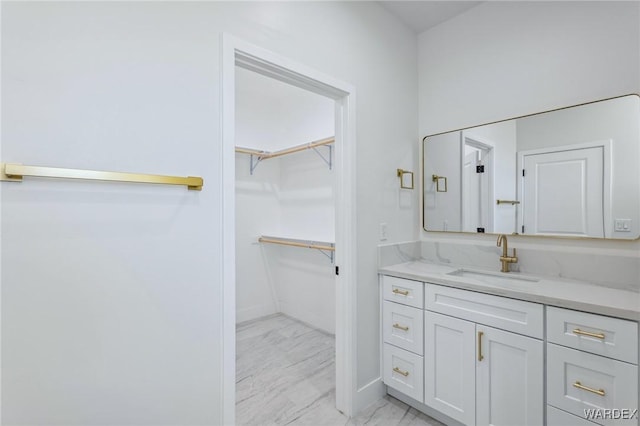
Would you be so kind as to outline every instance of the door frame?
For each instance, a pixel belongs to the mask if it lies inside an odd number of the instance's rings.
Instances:
[[[221,225],[223,266],[221,271],[223,312],[222,317],[222,407],[222,423],[226,425],[235,424],[235,359],[236,355],[235,228],[235,67],[238,66],[335,100],[335,125],[336,129],[334,151],[336,236],[335,241],[335,265],[341,267],[336,279],[336,408],[349,417],[353,414],[355,396],[357,392],[356,371],[356,214],[356,124],[355,120],[356,92],[353,86],[284,57],[239,39],[229,34],[221,33],[221,144],[220,148],[221,192]]]
[[[516,227],[516,231],[519,232],[524,224],[523,219],[524,207],[524,179],[522,173],[526,156],[592,148],[603,148],[603,220],[604,238],[611,238],[613,234],[612,205],[612,148],[613,144],[611,139],[605,139],[588,142],[527,150],[517,152],[516,185],[516,199],[521,202],[517,209]]]

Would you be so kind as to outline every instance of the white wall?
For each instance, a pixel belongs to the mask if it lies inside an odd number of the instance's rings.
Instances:
[[[640,4],[636,2],[608,2],[486,2],[454,18],[419,35],[419,127],[422,136],[609,97],[640,92]],[[580,241],[526,237],[514,238],[516,245],[547,250],[609,254],[637,258],[640,252],[640,242],[600,241]],[[495,237],[422,233],[422,239],[495,244]],[[638,285],[638,277],[627,277]]]
[[[236,271],[237,322],[241,322],[277,312],[282,312],[330,333],[335,333],[335,279],[332,262],[319,251],[256,243],[260,235],[276,236],[327,242],[335,242],[334,173],[314,151],[304,151],[260,162],[253,174],[249,173],[249,155],[236,154]],[[274,151],[333,136],[335,131],[334,119],[335,105],[333,100],[283,83],[240,68],[236,68],[236,145],[267,151]],[[329,158],[329,147],[319,147],[318,151]]]
[[[417,191],[399,192],[395,168],[417,170],[417,43],[414,35],[378,5],[370,2],[98,2],[2,3],[2,161],[28,164],[204,176],[204,190],[198,194],[180,188],[51,181],[31,179],[21,184],[2,183],[2,422],[8,424],[221,424],[222,328],[220,145],[220,33],[224,31],[353,85],[357,88],[357,188],[358,234],[357,380],[360,387],[379,377],[379,297],[376,264],[379,222],[389,223],[389,242],[417,239],[418,212]]]

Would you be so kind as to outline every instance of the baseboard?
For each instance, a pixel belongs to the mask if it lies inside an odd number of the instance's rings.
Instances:
[[[272,303],[254,306],[248,308],[238,309],[236,312],[236,324],[242,323],[248,321],[277,313]]]
[[[323,318],[320,316],[303,309],[296,305],[280,301],[280,312],[294,318],[311,326],[317,328],[330,334],[335,334],[335,317],[327,318]]]
[[[353,409],[353,416],[355,416],[364,409],[380,399],[386,394],[386,387],[383,383],[381,377],[379,377],[357,390],[354,400]]]
[[[420,411],[444,424],[448,426],[463,426],[461,423],[438,411],[412,398],[405,395],[404,394],[389,387],[387,387],[387,393],[391,396],[403,402]]]

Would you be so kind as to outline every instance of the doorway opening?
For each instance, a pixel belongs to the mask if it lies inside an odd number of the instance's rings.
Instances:
[[[493,162],[494,144],[469,135],[465,132],[461,132],[462,145],[461,150],[461,231],[466,232],[490,233],[494,232],[493,190]]]
[[[294,295],[301,289],[295,287],[295,281],[310,281],[303,275],[323,270],[325,282],[332,281],[336,290],[331,309],[335,310],[334,321],[318,321],[314,327],[335,329],[335,408],[349,417],[352,413],[356,391],[355,370],[355,208],[355,90],[349,85],[285,58],[225,34],[222,38],[222,181],[223,285],[223,424],[236,424],[236,321],[273,310],[299,315],[303,323],[310,324],[319,319],[312,309],[302,308],[306,302]],[[333,104],[333,142],[293,154],[287,159],[265,159],[270,155],[242,154],[245,160],[236,166],[236,145],[240,136],[237,103],[241,97],[236,92],[239,73],[271,79],[310,94],[319,95]],[[288,191],[277,193],[276,204],[256,206],[252,214],[276,210],[291,207],[279,221],[291,229],[265,226],[260,232],[253,232],[252,249],[258,249],[260,263],[239,264],[241,247],[236,250],[236,223],[240,224],[240,205],[248,200],[236,199],[236,174],[244,178],[252,174],[277,175],[277,185],[286,181]],[[247,298],[238,294],[236,271],[241,269],[243,274],[250,268],[273,272],[273,277],[263,276],[267,291],[260,298],[264,303],[240,312],[237,303],[245,303]],[[312,226],[318,216],[328,217],[328,199],[332,199],[334,241],[327,237],[332,226]],[[305,174],[315,174],[311,180],[322,183],[311,191],[300,186],[302,180],[285,171]],[[325,250],[312,250],[293,245],[267,244],[264,237],[306,245],[316,243]],[[250,147],[272,154],[288,150],[283,145],[257,146],[254,142]],[[273,193],[274,181],[258,183],[245,186]],[[331,174],[332,190],[329,198],[319,176]],[[320,198],[310,201],[317,204],[321,198],[323,206],[315,210],[303,199],[313,193]],[[303,228],[311,231],[311,236],[293,235]],[[273,281],[284,276],[292,282]],[[309,161],[316,161],[310,170],[306,165]],[[257,142],[255,135],[246,140]],[[286,146],[297,145],[289,141]],[[274,166],[281,169],[275,173]]]

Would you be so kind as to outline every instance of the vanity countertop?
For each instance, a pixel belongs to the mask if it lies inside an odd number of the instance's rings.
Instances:
[[[498,275],[493,281],[489,275],[482,279],[449,275],[460,269],[468,269],[461,266],[448,265],[416,261],[383,267],[378,270],[380,274],[474,291],[527,301],[633,320],[640,321],[640,293],[604,287],[577,281],[533,276],[512,272]],[[495,271],[483,271],[489,274],[495,274]],[[472,269],[477,272],[482,273],[481,269]],[[534,278],[538,281],[528,281]]]

